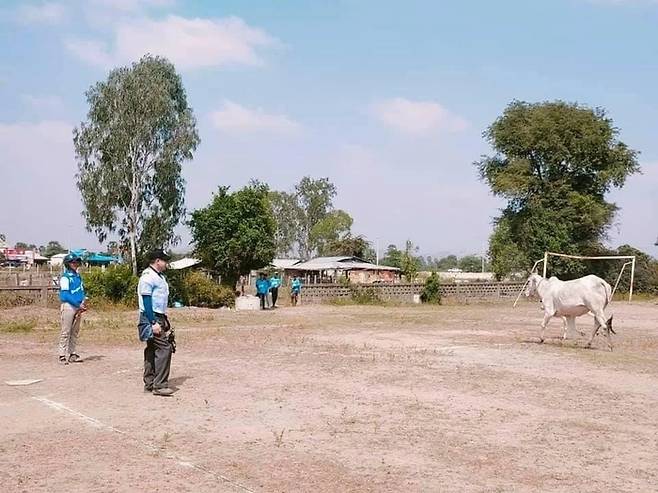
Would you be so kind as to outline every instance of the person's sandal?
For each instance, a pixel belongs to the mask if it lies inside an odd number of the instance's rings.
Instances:
[[[70,355],[68,361],[70,363],[79,363],[83,362],[82,358],[80,358],[80,356],[74,353]]]
[[[65,365],[68,365],[68,361],[66,357],[67,356],[59,356],[59,362]]]

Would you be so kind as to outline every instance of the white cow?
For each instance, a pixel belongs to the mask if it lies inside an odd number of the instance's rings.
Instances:
[[[612,327],[612,316],[606,321],[604,310],[611,301],[612,293],[610,285],[604,280],[594,275],[590,275],[570,281],[562,281],[554,277],[547,279],[533,272],[528,279],[526,291],[526,296],[533,296],[538,295],[541,299],[544,309],[544,318],[541,325],[541,332],[540,341],[543,342],[546,325],[552,317],[563,318],[569,327],[575,329],[575,318],[589,312],[593,314],[595,320],[594,329],[586,346],[590,346],[600,327],[604,327],[610,351],[613,349],[610,332],[615,333]]]

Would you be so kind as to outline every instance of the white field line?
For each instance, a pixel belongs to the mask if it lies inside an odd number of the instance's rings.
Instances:
[[[198,470],[232,486],[238,490],[249,493],[255,493],[254,491],[246,487],[224,475],[210,470],[200,465],[194,463],[172,454],[163,453],[161,449],[148,442],[138,440],[127,433],[112,426],[104,423],[95,418],[86,415],[65,405],[42,396],[32,396],[33,399],[57,411],[68,414],[82,421],[95,428],[117,433],[130,438],[137,442],[144,448],[152,452],[156,452],[160,453],[165,457],[176,462],[181,466]]]

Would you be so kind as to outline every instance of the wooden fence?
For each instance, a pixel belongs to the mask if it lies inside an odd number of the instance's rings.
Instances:
[[[27,287],[54,286],[61,273],[60,269],[54,270],[51,272],[46,269],[39,271],[35,270],[14,270],[12,271],[0,270],[0,287]]]
[[[0,287],[0,308],[6,308],[10,307],[31,305],[50,306],[56,306],[59,302],[59,290],[57,287],[41,286],[21,286],[17,287]]]

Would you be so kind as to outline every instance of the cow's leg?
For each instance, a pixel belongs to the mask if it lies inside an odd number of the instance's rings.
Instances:
[[[567,319],[566,317],[562,317],[563,327],[563,334],[562,339],[565,340],[567,339],[568,326]]]
[[[540,343],[543,343],[545,339],[545,330],[548,323],[552,317],[553,316],[546,313],[545,312],[544,318],[541,324]]]
[[[564,317],[564,334],[563,339],[567,339],[567,335],[570,331],[572,334],[576,332],[575,317],[571,316],[567,317]]]
[[[600,323],[596,317],[594,320],[594,328],[592,333],[586,345],[587,348],[591,347],[592,342],[598,331],[600,327]]]
[[[594,338],[598,332],[601,327],[605,327],[608,333],[607,327],[607,323],[605,319],[604,315],[602,311],[594,313],[593,311],[595,321],[594,324],[594,329],[590,338],[586,346],[590,348]]]
[[[612,325],[612,315],[606,322],[605,327],[605,331],[609,349],[612,353],[613,349],[613,346],[611,336],[611,332],[613,332]]]

